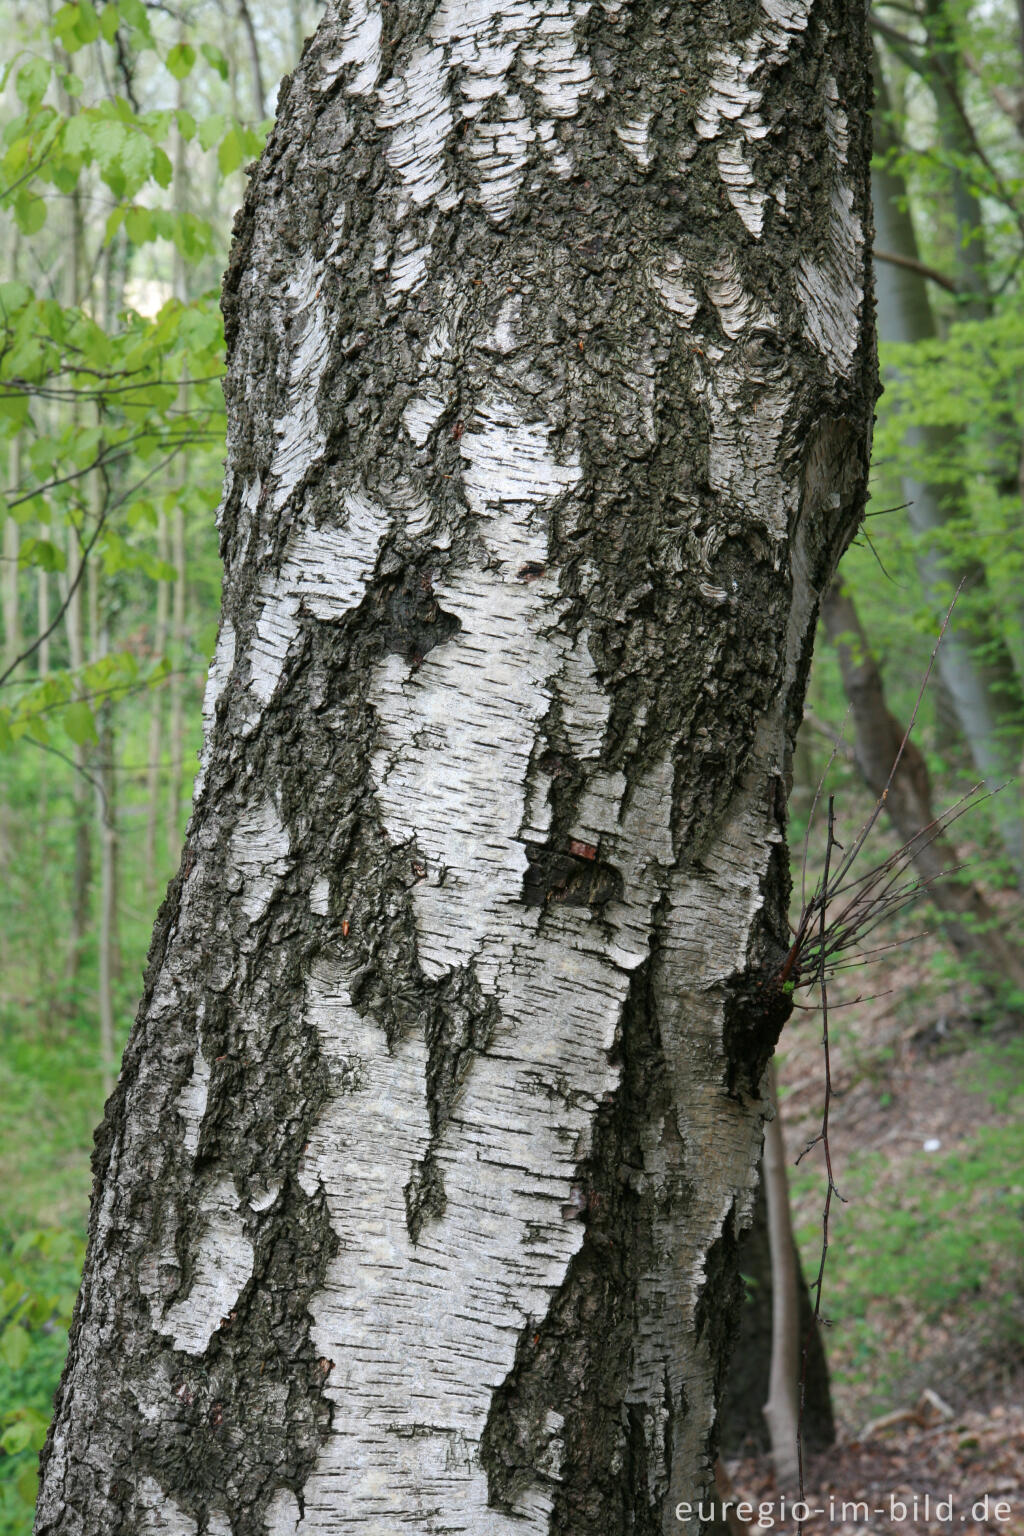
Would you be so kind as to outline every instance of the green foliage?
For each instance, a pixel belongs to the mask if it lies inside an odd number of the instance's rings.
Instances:
[[[0,1228],[0,1532],[28,1530],[35,1502],[37,1484],[36,1461],[47,1431],[57,1378],[62,1364],[84,1250],[82,1239],[63,1229],[24,1230],[17,1236]]]
[[[902,520],[886,528],[888,550],[899,542],[903,559],[933,552],[955,566],[967,549],[987,574],[984,617],[997,616],[999,632],[1007,639],[1019,663],[1024,663],[1024,639],[1020,593],[1024,579],[1024,539],[1021,535],[1021,492],[1019,478],[1019,447],[1024,428],[1024,303],[1006,302],[992,319],[954,320],[941,338],[911,345],[884,344],[881,351],[886,387],[886,408],[878,421],[875,451],[879,463],[900,462],[902,472],[944,489],[949,521],[925,540],[915,536]],[[976,600],[969,587],[958,605],[958,621],[970,623]],[[916,619],[922,629],[935,625],[935,614],[918,601]]]
[[[824,1312],[834,1325],[829,1341],[840,1358],[845,1381],[866,1388],[874,1408],[890,1407],[908,1373],[912,1342],[908,1321],[961,1333],[967,1316],[977,1345],[1020,1352],[1024,1345],[1024,1317],[1020,1301],[1024,1262],[1024,1041],[982,1044],[964,1067],[965,1123],[971,1121],[970,1096],[983,1094],[1006,1119],[959,1138],[952,1128],[947,1149],[918,1152],[909,1177],[894,1183],[885,1156],[865,1149],[841,1174],[840,1186],[847,1203],[834,1216]],[[820,1253],[821,1225],[815,1218],[797,1231],[805,1265],[816,1267]],[[818,1190],[814,1174],[800,1170],[793,1185],[800,1196]]]
[[[0,1177],[6,1196],[0,1238],[0,1536],[27,1536],[36,1492],[35,1460],[50,1416],[81,1259],[89,1179],[88,1148],[104,1097],[104,1069],[97,1043],[96,840],[91,820],[104,800],[119,832],[119,905],[112,963],[116,1053],[136,1005],[156,899],[175,861],[194,758],[198,704],[219,600],[214,510],[219,496],[225,422],[221,383],[225,347],[217,294],[244,163],[259,155],[267,125],[247,120],[239,100],[238,45],[190,0],[181,24],[139,0],[88,0],[55,8],[51,25],[0,0],[6,27],[0,67],[0,232],[8,258],[0,285],[0,463],[4,464],[6,535],[16,553],[4,576],[4,625],[10,622],[8,583],[16,571],[17,623],[0,670],[0,756]],[[166,726],[170,686],[178,688],[185,726],[181,767],[174,765]],[[87,925],[75,941],[68,940],[76,908]],[[140,841],[149,814],[155,818],[150,852]],[[70,604],[78,614],[78,655],[71,641]],[[171,588],[185,615],[170,623]],[[277,12],[261,28],[261,40],[275,32]]]
[[[225,348],[216,291],[201,285],[194,297],[169,296],[148,315],[121,299],[111,309],[108,277],[105,315],[94,287],[61,303],[51,282],[7,281],[0,285],[0,440],[18,449],[20,474],[7,493],[7,512],[24,530],[18,549],[18,567],[34,579],[36,571],[76,585],[86,557],[121,592],[120,605],[148,608],[147,586],[173,579],[174,571],[154,547],[153,489],[170,481],[191,518],[208,520],[219,492],[219,450],[225,433],[220,379]],[[106,246],[122,265],[147,244],[176,254],[180,267],[201,266],[224,242],[218,223],[186,206],[186,188],[175,183],[176,134],[193,142],[194,153],[211,155],[221,178],[260,151],[262,135],[226,111],[141,110],[117,91],[93,99],[59,62],[86,47],[153,54],[172,81],[181,82],[202,66],[218,83],[226,76],[225,56],[212,43],[181,40],[164,49],[143,6],[124,1],[103,6],[64,5],[54,17],[52,36],[17,54],[7,66],[16,90],[0,132],[0,219],[7,210],[24,242],[41,242],[35,264],[45,272],[57,254],[47,219],[54,191],[72,211],[72,282],[81,282],[90,230],[74,226],[76,201],[102,186],[108,206],[96,259]],[[34,680],[24,669],[0,698],[0,752],[23,738],[48,743],[54,728],[81,748],[97,740],[92,700],[105,690],[108,703],[163,681],[169,671],[163,657],[144,667],[130,649],[120,650],[104,683],[65,654],[56,674]]]

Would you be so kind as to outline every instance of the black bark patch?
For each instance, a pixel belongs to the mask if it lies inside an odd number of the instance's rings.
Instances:
[[[584,854],[557,850],[545,845],[526,843],[529,864],[524,875],[522,899],[525,905],[545,905],[549,903],[600,908],[613,899],[621,899],[623,892],[622,873],[612,864]]]
[[[554,1503],[550,1536],[578,1536],[599,1531],[605,1536],[656,1536],[662,1529],[662,1506],[667,1488],[671,1424],[687,1411],[682,1394],[665,1386],[666,1401],[660,1406],[661,1434],[652,1430],[651,1405],[628,1403],[630,1371],[636,1339],[639,1281],[672,1258],[661,1252],[657,1228],[671,1211],[684,1208],[690,1196],[670,1146],[667,1161],[676,1171],[659,1180],[644,1177],[643,1129],[664,1118],[668,1143],[673,1139],[670,1079],[655,1018],[649,963],[635,971],[624,1007],[618,1051],[623,1072],[619,1087],[598,1112],[592,1156],[580,1166],[575,1186],[586,1237],[545,1317],[527,1324],[520,1337],[512,1369],[493,1397],[480,1449],[492,1504],[509,1510],[523,1487],[549,1469]],[[548,1421],[551,1410],[564,1420],[557,1437],[561,1443],[556,1478]]]
[[[445,643],[462,629],[461,621],[455,615],[443,610],[434,595],[432,575],[429,569],[414,565],[404,569],[398,578],[382,578],[378,591],[384,618],[383,637],[386,651],[400,654],[417,666],[434,647]]]
[[[278,1487],[302,1488],[311,1473],[318,1449],[330,1430],[331,1408],[322,1391],[333,1364],[318,1357],[309,1337],[308,1308],[313,1295],[324,1286],[327,1265],[337,1246],[323,1195],[308,1196],[299,1186],[286,1188],[255,1236],[254,1275],[200,1359],[179,1352],[159,1364],[175,1412],[153,1425],[140,1423],[135,1467],[148,1471],[202,1526],[212,1509],[230,1509],[234,1536],[264,1536],[266,1506]],[[124,1533],[137,1529],[128,1518]],[[279,1412],[268,1411],[268,1404],[279,1404]]]
[[[781,1031],[792,1011],[792,990],[779,980],[779,965],[772,965],[748,971],[733,980],[726,993],[723,1020],[723,1040],[727,1063],[727,1085],[730,1093],[759,1094],[764,1071],[773,1054]]]
[[[705,1281],[695,1310],[694,1329],[697,1338],[710,1341],[709,1355],[716,1365],[715,1396],[720,1400],[742,1292],[742,1285],[738,1266],[739,1236],[736,1226],[736,1208],[733,1204],[723,1224],[721,1232],[708,1249],[705,1259]],[[713,1427],[709,1455],[709,1465],[717,1452],[717,1424]]]
[[[412,1241],[417,1242],[425,1220],[442,1215],[446,1204],[443,1180],[436,1156],[455,1101],[477,1053],[487,1048],[501,1013],[495,1000],[483,995],[473,967],[468,965],[441,981],[433,995],[426,1019],[427,1068],[426,1092],[430,1126],[430,1141],[425,1155],[415,1167],[404,1189],[407,1225]]]

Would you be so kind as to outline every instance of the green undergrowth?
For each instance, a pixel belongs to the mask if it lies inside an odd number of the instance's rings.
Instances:
[[[83,1260],[91,1180],[90,1157],[93,1135],[102,1115],[104,1090],[97,1011],[97,958],[94,920],[83,946],[76,980],[68,981],[67,909],[70,874],[68,773],[46,762],[55,808],[41,834],[46,841],[42,883],[33,883],[15,860],[0,894],[0,916],[4,923],[3,989],[0,995],[0,1344],[0,1536],[30,1536],[36,1492],[36,1468],[66,1350],[68,1327]],[[153,880],[146,882],[142,847],[141,785],[129,779],[121,788],[121,870],[118,933],[119,970],[114,992],[116,1066],[141,994],[143,968],[155,911],[178,850],[162,839]],[[26,754],[5,759],[3,788],[17,815],[28,825],[40,786],[32,773],[35,759]],[[143,742],[128,742],[138,759]],[[98,900],[94,870],[92,902]]]
[[[0,1229],[0,1536],[29,1536],[36,1494],[36,1467],[65,1353],[68,1329],[83,1257],[90,1182],[89,1147],[102,1106],[102,1088],[94,1030],[89,1019],[71,1020],[58,1031],[51,1027],[37,1035],[14,1023],[7,1014],[0,1060],[0,1181],[6,1194]]]
[[[0,1012],[0,1186],[5,1192],[0,1225],[0,1536],[30,1536],[36,1492],[36,1461],[44,1438],[66,1350],[68,1328],[83,1260],[91,1178],[90,1156],[93,1134],[103,1111],[103,1084],[95,1018],[88,1005],[94,967],[90,961],[83,970],[77,1013],[68,1019],[58,1007],[36,1013],[27,1007],[17,973]],[[133,964],[117,990],[118,1052],[126,1036],[141,972],[141,935],[125,924]]]
[[[16,1237],[9,1228],[0,1227],[0,1531],[6,1536],[28,1536],[37,1492],[37,1460],[51,1415],[53,1396],[65,1355],[68,1331],[84,1252],[83,1237],[68,1229],[23,1230]]]
[[[900,1404],[926,1384],[957,1397],[974,1361],[989,1360],[1011,1370],[1024,1356],[1024,1040],[975,1043],[960,1067],[958,1121],[931,1151],[920,1141],[900,1154],[864,1149],[836,1173],[846,1204],[833,1205],[823,1311],[831,1324],[827,1338],[832,1372],[841,1400],[866,1417]],[[803,1221],[797,1233],[806,1270],[816,1274],[821,1246],[820,1217]],[[813,1208],[821,1177],[802,1168],[793,1179],[794,1193],[804,1211]]]

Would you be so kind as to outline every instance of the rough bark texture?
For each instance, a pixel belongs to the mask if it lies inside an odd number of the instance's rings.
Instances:
[[[225,610],[207,698],[207,737],[183,866],[159,918],[140,1016],[98,1142],[90,1253],[46,1461],[37,1532],[112,1536],[328,1533],[614,1536],[675,1530],[674,1503],[704,1494],[713,1464],[715,1404],[761,1134],[763,1072],[788,1005],[770,985],[786,941],[785,788],[819,594],[860,517],[875,380],[867,264],[869,85],[865,6],[838,1],[368,4],[329,12],[281,97],[279,122],[240,213],[226,291],[230,441],[221,525]]]

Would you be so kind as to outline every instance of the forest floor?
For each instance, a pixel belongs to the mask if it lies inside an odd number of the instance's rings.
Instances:
[[[832,1057],[831,1156],[843,1203],[833,1202],[822,1303],[837,1419],[837,1445],[827,1453],[808,1458],[804,1487],[812,1514],[804,1530],[850,1536],[855,1532],[1024,1534],[1024,1040],[1018,1024],[979,1023],[978,997],[956,977],[936,939],[930,937],[887,952],[870,967],[845,973],[829,989]],[[778,1066],[796,1226],[806,1277],[812,1282],[820,1260],[825,1183],[821,1146],[791,1167],[820,1129],[824,1078],[819,1010],[798,1010],[781,1040]],[[787,1532],[797,1529],[788,1507],[767,1509],[775,1497],[770,1461],[764,1455],[727,1463],[735,1497],[753,1501],[753,1528]]]

